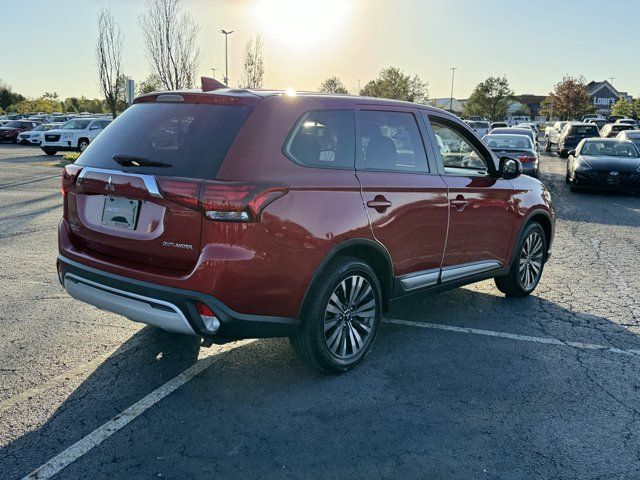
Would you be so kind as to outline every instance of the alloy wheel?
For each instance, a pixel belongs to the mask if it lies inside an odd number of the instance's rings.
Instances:
[[[542,272],[543,256],[543,247],[544,243],[540,234],[534,231],[524,241],[519,260],[519,275],[522,286],[527,290],[533,289],[538,282]]]
[[[378,314],[378,301],[373,289],[367,279],[359,275],[353,275],[344,279],[334,290],[326,306],[324,320],[324,336],[326,344],[331,354],[342,360],[348,360],[355,357],[368,346],[370,342],[375,320]]]

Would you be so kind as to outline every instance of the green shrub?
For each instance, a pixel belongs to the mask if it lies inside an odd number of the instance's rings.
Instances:
[[[62,159],[71,162],[69,163],[74,163],[78,158],[80,155],[80,153],[76,152],[70,152],[63,155]]]

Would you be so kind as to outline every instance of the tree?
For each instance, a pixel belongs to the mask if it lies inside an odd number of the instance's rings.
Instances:
[[[634,108],[634,102],[629,101],[621,97],[613,106],[611,110],[611,115],[619,115],[630,118],[636,116],[636,111]]]
[[[124,86],[120,80],[122,74],[121,70],[122,58],[123,36],[120,27],[116,25],[110,9],[105,7],[99,12],[98,21],[98,40],[96,46],[96,58],[98,66],[98,81],[100,89],[111,112],[114,118],[117,114],[118,101],[124,90]]]
[[[341,80],[336,76],[331,76],[324,81],[319,87],[319,91],[324,93],[341,94],[347,94],[349,93],[347,89]]]
[[[25,97],[12,91],[11,87],[6,84],[0,80],[0,108],[1,108],[8,112],[11,105],[24,101]]]
[[[60,108],[60,103],[49,98],[41,97],[35,100],[24,100],[12,105],[7,110],[13,112],[20,114],[24,114],[34,112],[52,113],[56,111]]]
[[[427,86],[416,74],[412,77],[405,74],[399,69],[395,67],[390,67],[381,71],[377,79],[369,81],[359,93],[364,96],[386,98],[418,103],[426,103],[428,99],[428,91]]]
[[[243,80],[242,84],[243,88],[262,88],[263,84],[264,71],[263,50],[263,40],[261,34],[257,34],[255,38],[246,43],[245,51],[244,68]]]
[[[158,76],[154,74],[150,74],[147,78],[138,85],[137,91],[137,95],[141,95],[158,91],[162,90]]]
[[[178,0],[147,0],[146,11],[139,16],[138,22],[143,31],[146,55],[153,72],[158,78],[162,87],[167,90],[177,90],[192,87],[200,62],[200,52],[196,42],[200,28],[189,13],[183,12]]]
[[[490,77],[478,84],[475,88],[467,102],[464,109],[465,116],[475,115],[487,118],[494,121],[501,120],[506,117],[508,108],[513,99],[514,94],[510,87],[506,77]]]
[[[550,93],[550,100],[552,103],[555,116],[564,120],[569,120],[576,119],[587,113],[591,113],[596,111],[588,91],[584,77],[574,77],[566,75],[555,87],[553,92]]]

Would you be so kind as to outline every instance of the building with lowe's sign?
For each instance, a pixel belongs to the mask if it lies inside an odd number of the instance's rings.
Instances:
[[[596,113],[604,115],[609,115],[614,104],[621,98],[632,100],[632,97],[626,92],[621,92],[616,90],[607,80],[600,82],[591,81],[587,86],[589,94],[597,111]]]

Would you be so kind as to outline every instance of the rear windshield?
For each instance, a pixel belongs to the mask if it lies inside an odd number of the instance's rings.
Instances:
[[[133,105],[109,125],[89,146],[75,164],[149,174],[166,175],[202,179],[214,179],[221,164],[236,135],[251,111],[251,107],[222,105],[162,103],[144,103]],[[131,158],[136,166],[126,160]],[[155,165],[143,165],[146,163],[155,163]]]
[[[533,145],[530,138],[528,136],[520,135],[488,135],[483,138],[485,142],[491,149],[533,149]]]
[[[582,126],[571,126],[568,135],[592,135],[597,136],[599,135],[599,131],[596,125],[586,125]]]
[[[624,124],[617,124],[613,126],[613,131],[621,131],[634,129],[632,125]]]

